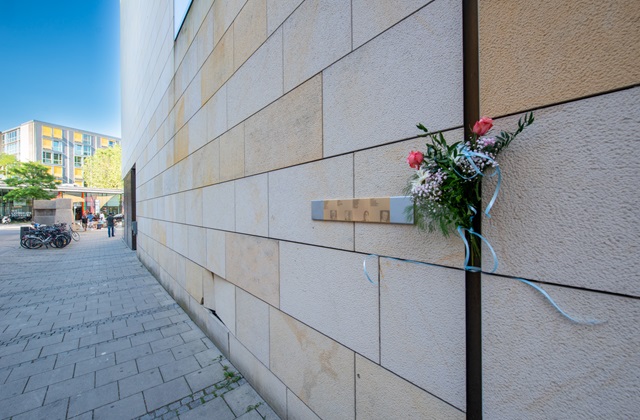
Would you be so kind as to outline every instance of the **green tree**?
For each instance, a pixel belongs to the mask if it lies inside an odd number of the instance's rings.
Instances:
[[[7,154],[0,152],[0,175],[2,175],[2,173],[5,177],[7,177],[9,168],[17,163],[17,158],[13,155]]]
[[[51,199],[55,194],[46,190],[56,190],[56,185],[54,176],[49,173],[49,168],[37,162],[21,162],[14,165],[9,168],[9,176],[4,182],[9,186],[18,188],[12,190],[4,196],[4,201],[21,201],[27,199]]]
[[[107,148],[97,150],[94,155],[85,159],[83,167],[83,174],[85,183],[88,187],[120,189],[123,188],[123,182],[121,176],[121,168],[122,150],[120,144],[113,147]]]

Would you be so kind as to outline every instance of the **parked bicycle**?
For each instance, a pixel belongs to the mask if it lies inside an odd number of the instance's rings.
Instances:
[[[44,246],[49,249],[49,245],[58,248],[63,248],[71,242],[72,238],[72,234],[66,229],[66,223],[64,227],[60,226],[47,226],[34,224],[34,228],[21,238],[21,246],[27,249],[36,249]]]
[[[70,236],[74,241],[78,241],[80,240],[80,236],[78,232],[74,230],[73,229],[73,225],[67,225],[67,223],[58,223],[53,225],[58,228],[63,232],[68,233]]]

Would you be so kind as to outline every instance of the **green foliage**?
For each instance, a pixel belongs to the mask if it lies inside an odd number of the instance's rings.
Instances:
[[[432,231],[438,229],[446,236],[457,227],[471,228],[471,221],[474,215],[480,212],[482,178],[491,167],[496,167],[495,158],[503,150],[528,126],[534,122],[533,113],[527,113],[518,121],[518,129],[514,133],[501,131],[491,143],[485,143],[485,139],[473,134],[468,140],[447,144],[442,133],[431,133],[422,123],[416,126],[425,133],[418,137],[430,137],[432,143],[427,143],[423,161],[417,171],[411,177],[404,191],[405,195],[413,196],[415,207],[414,215],[417,225],[422,229]],[[416,193],[416,186],[421,187],[426,185],[433,189],[422,195]],[[405,212],[410,213],[413,208],[409,207]]]
[[[83,174],[85,183],[89,187],[102,188],[119,189],[123,188],[123,181],[121,177],[121,170],[122,150],[119,144],[114,147],[99,149],[93,156],[86,158],[83,167]]]
[[[27,199],[51,199],[55,194],[46,190],[56,190],[56,185],[54,176],[49,173],[49,168],[37,162],[20,162],[9,167],[9,176],[4,182],[9,186],[18,188],[12,190],[4,196],[4,201],[19,201]]]
[[[255,410],[263,404],[262,402],[258,402],[257,404],[252,405],[248,405],[245,411],[245,413],[247,413],[251,411]]]
[[[0,152],[0,174],[2,174],[6,177],[11,166],[15,165],[17,162],[16,156],[7,154]]]

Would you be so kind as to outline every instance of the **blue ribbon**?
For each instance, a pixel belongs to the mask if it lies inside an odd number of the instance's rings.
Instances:
[[[481,153],[473,152],[465,146],[459,145],[458,147],[458,151],[471,165],[475,172],[472,176],[468,177],[460,174],[454,166],[453,170],[457,175],[466,180],[471,180],[479,176],[486,176],[476,165],[472,158],[475,156],[485,159],[495,164],[494,170],[490,177],[498,176],[497,184],[492,197],[484,212],[487,217],[491,218],[489,213],[497,198],[501,185],[502,177],[499,165],[496,161],[487,155]]]
[[[472,158],[475,156],[489,161],[495,164],[495,171],[488,177],[498,176],[497,184],[491,199],[484,212],[487,218],[491,218],[490,211],[496,201],[501,185],[502,177],[500,168],[496,161],[487,155],[480,153],[474,152],[461,144],[458,147],[458,153],[466,159],[471,165],[475,172],[471,177],[467,177],[461,174],[454,168],[455,173],[464,179],[470,180],[478,176],[486,176],[475,163]],[[490,273],[496,273],[498,266],[498,258],[493,248],[485,237],[474,231],[472,227],[468,229],[458,225],[457,230],[465,246],[465,259],[464,266],[465,270],[473,272],[480,272],[483,270],[479,267],[469,265],[470,255],[470,248],[464,232],[469,232],[470,235],[478,237],[483,242],[487,245],[492,255],[494,262],[494,266]],[[477,213],[476,209],[469,204],[469,208],[473,213],[470,219],[470,226],[472,225],[473,219]]]
[[[590,325],[595,325],[603,323],[605,321],[591,320],[580,320],[572,317],[559,307],[559,306],[544,289],[530,281],[520,278],[508,276],[499,276],[499,277],[518,281],[528,285],[537,291],[564,317],[574,323]],[[449,268],[440,265],[422,262],[420,261],[400,259],[392,257],[383,257],[391,260],[408,263],[443,268]],[[367,258],[374,257],[380,257],[379,255],[373,254],[368,254],[363,261],[363,268],[365,276],[369,282],[375,285],[376,284],[370,277],[367,271],[366,266]],[[476,271],[485,274],[492,274],[481,270],[480,268]]]
[[[494,260],[494,265],[493,269],[488,273],[492,274],[495,273],[498,267],[498,259],[496,254],[493,248],[490,244],[487,239],[480,234],[474,231],[473,228],[468,229],[461,226],[458,226],[457,230],[463,241],[465,246],[465,255],[464,268],[466,271],[477,272],[482,272],[482,268],[474,266],[469,266],[470,252],[469,245],[464,233],[465,230],[471,235],[477,236],[479,238],[485,243],[491,252]]]

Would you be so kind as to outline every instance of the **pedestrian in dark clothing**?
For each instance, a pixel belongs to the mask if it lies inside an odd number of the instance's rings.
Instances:
[[[81,218],[81,222],[84,229],[85,232],[87,229],[88,220],[87,215],[86,213],[83,213]]]
[[[115,236],[114,229],[114,218],[113,213],[109,213],[108,217],[106,218],[107,222],[107,226],[108,234],[109,237],[113,237]]]

